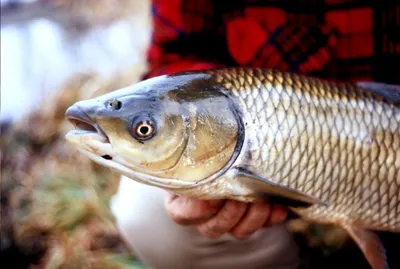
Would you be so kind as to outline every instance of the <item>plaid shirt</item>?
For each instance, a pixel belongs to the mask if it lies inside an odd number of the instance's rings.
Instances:
[[[146,77],[150,77],[177,71],[229,66],[242,66],[270,68],[313,75],[325,78],[340,80],[372,80],[400,83],[400,5],[397,0],[384,0],[380,1],[364,0],[231,0],[153,0],[152,8],[154,32],[148,54],[150,70]]]

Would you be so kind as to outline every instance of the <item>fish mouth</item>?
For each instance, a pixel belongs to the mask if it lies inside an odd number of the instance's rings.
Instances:
[[[74,105],[67,109],[66,113],[65,114],[66,118],[75,128],[74,130],[70,131],[69,135],[75,135],[96,134],[101,135],[105,143],[110,143],[110,141],[108,137],[96,122],[95,122],[78,106]]]
[[[66,119],[73,125],[75,129],[68,132],[66,138],[70,143],[74,144],[79,148],[83,147],[87,150],[95,152],[96,154],[100,154],[102,148],[110,148],[111,144],[108,137],[96,122],[91,119],[79,106],[74,105],[67,109],[65,115]],[[112,160],[112,158],[109,154],[103,153],[101,157],[107,160]]]

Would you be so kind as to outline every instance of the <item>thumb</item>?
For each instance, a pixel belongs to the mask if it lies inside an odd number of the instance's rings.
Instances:
[[[198,199],[181,197],[170,193],[166,193],[164,201],[164,205],[168,215],[175,222],[181,225],[196,225],[204,222],[216,214],[223,204],[223,200],[200,200]]]

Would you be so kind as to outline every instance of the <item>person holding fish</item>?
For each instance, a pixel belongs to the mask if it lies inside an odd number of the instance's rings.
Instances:
[[[69,141],[77,145],[85,144],[99,149],[94,153],[83,151],[94,160],[123,173],[118,192],[112,202],[112,209],[122,234],[141,260],[152,268],[267,268],[286,269],[297,268],[300,261],[296,244],[283,224],[290,209],[280,202],[251,200],[261,193],[273,194],[312,206],[310,212],[297,211],[315,219],[323,219],[330,210],[350,222],[349,212],[342,208],[351,208],[350,204],[341,207],[328,203],[331,188],[322,168],[332,166],[331,160],[322,153],[339,154],[331,143],[325,148],[312,138],[317,131],[297,122],[318,121],[315,114],[291,117],[287,106],[285,114],[274,106],[274,113],[302,130],[298,135],[308,134],[311,138],[306,142],[291,147],[279,140],[271,141],[274,123],[270,121],[253,128],[256,120],[266,120],[259,114],[271,112],[262,108],[273,104],[258,87],[263,86],[279,97],[281,88],[301,84],[305,89],[296,93],[292,106],[301,105],[302,96],[309,94],[338,94],[327,84],[297,76],[256,70],[238,70],[206,71],[214,68],[233,67],[260,67],[327,78],[354,80],[370,80],[374,56],[372,37],[371,7],[353,1],[351,6],[332,4],[316,7],[313,14],[299,1],[281,1],[263,1],[159,0],[152,3],[154,31],[148,57],[150,69],[143,82],[133,87],[137,92],[138,103],[129,99],[133,90],[129,88],[72,106],[66,113],[70,121],[82,131],[68,135]],[[343,222],[344,227],[359,244],[374,269],[385,269],[386,265],[375,238],[364,230]],[[317,163],[314,167],[306,167],[314,172],[321,190],[310,190],[309,184],[314,178],[295,169],[289,161],[277,153],[290,151],[301,160]],[[346,120],[350,122],[349,135],[357,129],[375,128],[373,124],[353,127],[357,123],[339,112],[327,115],[321,130],[330,133],[331,137],[340,137],[340,131],[328,129],[330,122],[345,125]],[[359,88],[350,88],[349,95],[361,95],[372,100],[386,115],[399,113],[398,105],[376,101],[372,95],[361,93]],[[356,212],[364,217],[360,222],[375,221],[381,229],[398,229],[397,215],[389,216],[386,222],[379,223],[360,209]],[[276,175],[281,184],[291,185],[286,179],[305,183],[296,189],[277,187],[268,174]],[[393,117],[381,117],[381,123],[386,125],[388,133],[399,129],[400,123]],[[379,95],[395,100],[377,84],[363,83],[364,87]],[[246,111],[254,120],[235,121],[243,114],[236,108],[240,102],[250,107]],[[312,154],[302,158],[298,150],[305,150],[308,143],[321,153],[319,158]],[[394,146],[386,149],[386,160],[395,160],[399,155]],[[162,129],[157,126],[160,111],[168,111],[168,120],[162,121]],[[204,70],[204,72],[190,73],[167,77],[161,75],[190,70]],[[347,42],[345,47],[340,47],[341,42],[355,31],[359,38]],[[132,118],[126,114],[117,117],[120,110],[135,111],[144,108]],[[210,179],[210,184],[200,185],[192,190],[188,187],[205,178]],[[398,201],[396,185],[392,185],[393,197],[387,204]],[[343,16],[353,21],[350,28],[343,24]],[[202,199],[202,197],[236,197],[237,199]],[[219,87],[232,90],[228,99]],[[124,119],[129,118],[130,131],[127,135]],[[117,144],[111,135],[116,130],[119,135]],[[108,105],[106,111],[96,107],[99,103]],[[391,168],[387,162],[388,171],[397,171],[394,161]],[[250,132],[248,140],[241,139],[244,132]],[[288,178],[279,178],[281,171],[289,174]],[[347,68],[346,61],[353,62],[354,69]],[[182,135],[188,125],[191,129],[187,136]],[[271,164],[274,158],[281,169]],[[147,111],[157,108],[153,116]],[[343,166],[343,173],[357,173],[346,170]],[[95,133],[83,135],[82,130]],[[321,91],[313,90],[318,83]],[[218,90],[206,91],[207,86]],[[224,164],[227,168],[220,169],[219,164]],[[356,49],[361,42],[363,50]],[[255,175],[256,170],[265,177]],[[240,147],[247,152],[241,155]],[[285,137],[284,128],[280,137]],[[193,178],[184,178],[189,173]],[[232,161],[241,166],[234,167]],[[249,90],[246,85],[254,85]],[[96,125],[91,121],[96,117]]]

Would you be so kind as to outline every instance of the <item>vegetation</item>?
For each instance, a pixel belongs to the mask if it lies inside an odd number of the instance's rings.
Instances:
[[[109,206],[110,199],[115,192],[119,182],[119,176],[89,160],[66,143],[64,136],[67,130],[72,127],[63,116],[68,106],[82,98],[83,94],[90,92],[90,87],[99,93],[109,90],[118,83],[103,84],[92,75],[79,75],[67,83],[56,98],[43,101],[40,109],[18,123],[8,126],[2,126],[1,144],[1,195],[1,240],[3,261],[8,260],[15,263],[15,268],[24,268],[28,264],[32,268],[142,268],[118,234]],[[118,77],[119,84],[125,80]]]

